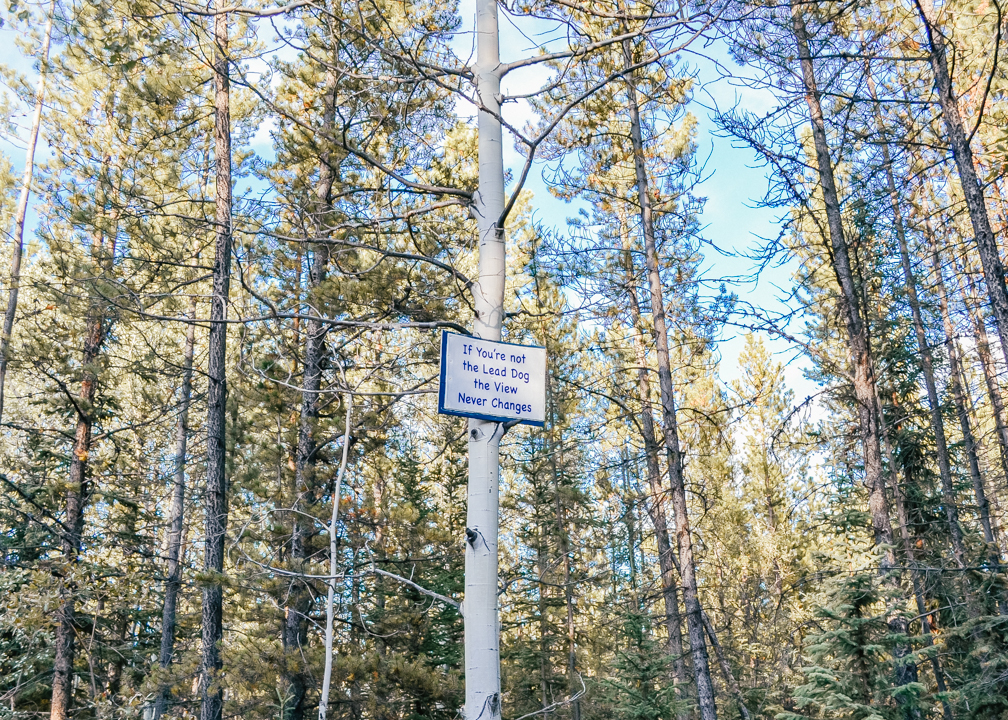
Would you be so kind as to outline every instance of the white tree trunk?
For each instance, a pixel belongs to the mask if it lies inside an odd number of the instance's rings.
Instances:
[[[465,720],[492,720],[500,716],[499,638],[497,592],[498,580],[499,443],[503,428],[502,424],[469,419],[469,468],[464,609],[465,637]],[[479,229],[479,277],[473,288],[475,311],[474,332],[477,337],[497,341],[501,336],[505,275],[504,227],[497,227],[505,205],[500,106],[500,66],[497,9],[496,0],[477,0],[477,62],[474,68],[480,105],[478,125],[479,188],[474,203]]]
[[[55,9],[55,0],[51,0],[43,38],[40,60],[40,72],[36,92],[36,101],[26,151],[26,158],[21,190],[16,212],[14,237],[8,293],[8,303],[3,322],[2,333],[0,337],[0,420],[3,414],[5,383],[8,363],[9,349],[17,307],[20,282],[20,272],[23,253],[23,237],[34,169],[34,157],[40,130],[45,90],[45,85]]]
[[[334,636],[334,608],[338,560],[337,538],[336,534],[342,485],[348,460],[348,454],[351,436],[351,428],[353,404],[353,393],[348,389],[345,395],[346,411],[341,463],[337,475],[333,494],[331,519],[328,530],[330,549],[329,577],[327,583],[324,675],[318,714],[319,720],[326,720],[332,673]]]

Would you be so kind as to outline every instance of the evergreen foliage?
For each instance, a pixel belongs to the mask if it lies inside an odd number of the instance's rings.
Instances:
[[[998,2],[717,2],[534,0],[498,4],[508,74],[502,101],[508,176],[504,341],[547,348],[546,425],[501,427],[500,716],[509,720],[695,720],[706,717],[776,720],[1005,720],[1008,716],[1008,413],[1004,401],[1008,330],[998,293],[1008,224],[1007,17]],[[0,229],[12,239],[19,208],[30,207],[20,274],[0,277],[4,297],[18,289],[0,422],[0,718],[192,718],[200,715],[204,588],[223,587],[222,689],[225,717],[300,720],[317,715],[327,659],[333,670],[327,717],[343,720],[454,720],[465,702],[464,612],[468,424],[437,412],[440,332],[472,328],[480,268],[477,67],[469,6],[420,0],[237,2],[221,10],[177,0],[54,1],[50,59],[40,60],[50,4],[9,0],[4,9]],[[226,361],[226,531],[223,573],[204,567],[209,331],[218,185],[215,131],[231,140],[233,244]],[[758,203],[779,212],[779,236],[714,248],[705,234],[705,113],[729,142],[752,151],[770,183]],[[21,151],[37,93],[42,92],[41,144],[26,206],[21,205]],[[215,129],[214,57],[223,54],[230,83],[230,127]],[[784,266],[791,281],[772,302],[753,303],[748,281]],[[714,80],[746,86],[735,107],[707,108],[705,88]],[[791,389],[799,366],[819,391],[805,399]],[[334,587],[333,654],[326,653],[327,592]],[[224,15],[230,41],[222,48],[213,26]],[[714,698],[701,698],[704,656]],[[547,192],[533,193],[526,174],[541,175]]]

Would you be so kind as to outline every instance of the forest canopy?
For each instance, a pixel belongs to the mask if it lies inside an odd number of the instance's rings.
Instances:
[[[1008,289],[1003,252],[1008,250],[1008,21],[999,0],[790,0],[465,0],[4,0],[0,145],[0,303],[0,718],[503,720],[1008,720]],[[538,427],[437,413],[442,332],[546,348],[545,425]],[[761,182],[736,200],[774,217],[770,233],[711,237],[706,197],[728,173],[711,143],[743,155]]]

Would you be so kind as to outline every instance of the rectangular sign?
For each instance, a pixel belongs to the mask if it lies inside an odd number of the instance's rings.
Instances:
[[[514,421],[543,427],[545,419],[546,348],[490,341],[443,331],[442,340],[438,413],[488,420]]]

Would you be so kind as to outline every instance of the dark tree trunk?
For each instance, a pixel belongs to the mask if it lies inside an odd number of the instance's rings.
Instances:
[[[800,61],[806,100],[809,109],[814,143],[824,203],[826,210],[832,255],[832,265],[841,291],[839,301],[846,326],[855,395],[858,406],[859,426],[864,456],[866,483],[869,490],[869,505],[876,546],[892,546],[892,532],[887,501],[884,492],[875,381],[866,328],[861,315],[859,299],[842,222],[840,207],[828,145],[820,97],[808,44],[807,31],[800,4],[792,4],[793,27]],[[888,549],[884,563],[891,567],[894,562],[892,551]]]
[[[72,704],[73,668],[75,657],[75,586],[71,578],[80,553],[84,523],[84,510],[91,494],[88,467],[94,419],[93,409],[98,383],[96,363],[107,333],[109,323],[96,299],[89,308],[82,357],[83,374],[80,394],[77,400],[78,411],[66,493],[66,511],[61,546],[66,565],[66,575],[61,594],[61,604],[57,611],[57,623],[54,640],[54,671],[49,720],[67,720]],[[115,246],[114,237],[108,254],[104,259],[104,238],[100,236],[95,242],[93,252],[94,264],[111,269]]]
[[[297,511],[303,498],[309,506],[315,499],[317,455],[318,451],[317,430],[323,359],[327,329],[319,309],[318,290],[327,275],[329,248],[326,236],[332,210],[332,189],[335,178],[330,152],[322,152],[319,164],[319,175],[315,190],[314,227],[319,241],[311,244],[308,256],[308,277],[307,310],[309,316],[306,323],[302,392],[295,466],[295,495],[292,508]],[[290,601],[286,609],[283,630],[287,691],[284,706],[286,720],[303,720],[308,679],[307,671],[302,662],[302,648],[307,639],[307,617],[311,596],[300,580],[294,579],[289,596]],[[303,571],[306,554],[306,544],[313,529],[298,511],[292,514],[291,565],[294,571]],[[323,123],[328,129],[333,123],[335,95],[335,74],[328,71]]]
[[[690,524],[688,514],[674,399],[665,311],[645,161],[640,117],[635,84],[632,76],[627,78],[627,92],[638,196],[645,247],[645,258],[651,298],[652,317],[657,348],[658,373],[666,449],[683,589],[683,596],[701,720],[717,720],[717,711],[698,593]],[[627,67],[632,66],[629,42],[623,41],[624,61]]]
[[[621,219],[624,250],[625,285],[629,303],[633,328],[635,354],[637,363],[637,384],[641,403],[640,426],[644,444],[649,492],[649,501],[646,505],[655,533],[659,559],[668,643],[667,652],[672,660],[673,676],[680,700],[688,699],[689,675],[686,667],[679,607],[677,572],[669,535],[665,505],[665,492],[662,486],[659,462],[659,446],[655,432],[642,319],[636,288],[636,274],[629,246],[625,222]],[[679,713],[680,720],[687,720],[691,715],[684,706]]]
[[[204,567],[208,577],[203,589],[202,610],[202,644],[200,674],[200,720],[221,720],[223,708],[223,689],[220,682],[223,598],[223,586],[219,577],[224,571],[224,548],[227,519],[226,456],[226,343],[232,237],[231,218],[231,145],[229,108],[228,23],[225,0],[214,0],[219,13],[214,16],[215,142],[216,188],[215,241],[208,353],[206,488],[204,494],[205,526],[205,548]]]
[[[921,5],[920,0],[914,0],[925,29],[928,55],[934,78],[934,84],[952,153],[957,167],[961,186],[973,229],[1002,350],[1008,362],[1008,289],[1006,289],[1005,272],[991,226],[982,187],[975,168],[973,155],[955,95],[943,37]]]
[[[184,517],[187,446],[189,429],[188,418],[191,399],[195,335],[196,299],[193,295],[190,304],[184,351],[182,383],[180,391],[179,415],[176,433],[175,464],[173,479],[172,501],[169,520],[165,593],[162,615],[162,628],[159,661],[161,670],[166,672],[171,664],[175,641],[177,600],[181,584],[181,566],[180,562]],[[170,698],[170,684],[164,681],[155,701],[154,710],[154,720],[159,720],[167,708]]]
[[[965,567],[965,553],[957,503],[953,486],[946,434],[934,374],[932,353],[926,335],[906,238],[904,221],[898,197],[888,143],[882,142],[882,149],[890,201],[894,217],[894,225],[899,246],[907,297],[911,310],[913,322],[929,403],[931,426],[935,439],[938,464],[947,521],[949,526],[953,555],[960,568]]]

